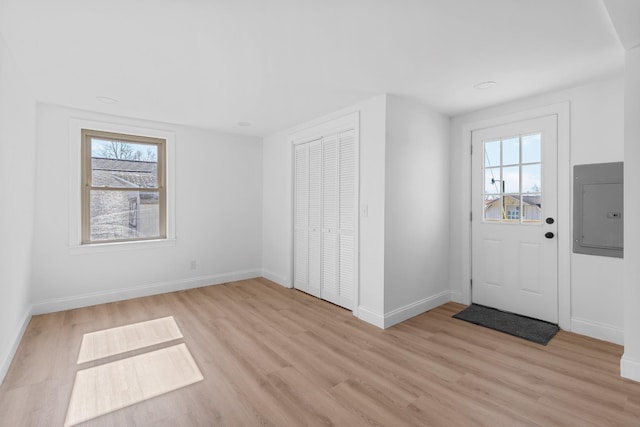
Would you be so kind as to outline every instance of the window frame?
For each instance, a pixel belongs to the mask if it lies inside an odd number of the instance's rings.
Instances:
[[[525,207],[524,200],[524,196],[542,196],[543,192],[541,188],[536,192],[527,192],[523,191],[523,167],[540,165],[540,181],[542,184],[542,167],[543,163],[542,154],[542,145],[540,145],[540,160],[533,162],[523,162],[523,139],[530,136],[539,135],[542,137],[540,130],[535,132],[525,133],[501,137],[497,139],[485,140],[482,141],[483,153],[483,194],[482,196],[485,201],[485,208],[483,212],[482,222],[496,224],[515,224],[537,226],[541,226],[543,222],[542,218],[532,220],[524,218]],[[518,163],[511,162],[504,163],[504,142],[518,139]],[[496,196],[500,201],[500,206],[503,216],[500,218],[487,218],[486,200],[488,196]],[[518,191],[505,191],[505,169],[518,167]],[[500,179],[498,191],[494,193],[487,192],[486,170],[498,170]],[[486,145],[495,142],[499,142],[499,165],[486,164],[488,159]],[[505,201],[506,196],[517,196],[519,202],[518,204],[519,218],[509,218]]]
[[[167,138],[147,136],[136,134],[113,132],[91,129],[82,127],[80,131],[80,156],[81,160],[80,171],[81,176],[80,180],[81,190],[80,200],[81,204],[81,226],[80,245],[84,246],[91,245],[105,245],[120,243],[166,240],[169,234],[167,216]],[[131,192],[132,188],[126,187],[94,186],[92,180],[93,163],[92,158],[92,149],[91,145],[94,138],[127,143],[153,145],[157,146],[157,187],[143,189],[158,192],[159,228],[158,236],[150,237],[119,238],[100,240],[91,240],[90,203],[91,191],[96,190],[100,191]]]

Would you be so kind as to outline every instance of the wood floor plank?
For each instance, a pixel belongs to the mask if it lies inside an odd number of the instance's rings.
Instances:
[[[621,346],[562,331],[546,347],[451,318],[465,306],[451,302],[384,331],[355,318],[351,312],[298,291],[285,288],[260,278],[117,302],[33,317],[0,390],[0,426],[62,426],[76,374],[80,368],[75,363],[84,333],[173,315],[184,337],[166,344],[186,343],[205,380],[88,421],[81,426],[289,426],[318,425],[383,426],[640,426],[640,384],[619,377]],[[99,366],[103,361],[94,361],[90,366]],[[160,350],[161,343],[148,350]]]
[[[413,413],[397,407],[391,399],[382,391],[361,380],[350,379],[332,388],[331,393],[338,402],[358,414],[371,425],[380,426],[419,426],[423,424],[420,421],[413,417]]]

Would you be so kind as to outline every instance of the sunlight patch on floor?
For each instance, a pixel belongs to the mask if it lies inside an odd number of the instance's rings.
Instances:
[[[182,338],[183,336],[173,316],[147,321],[119,327],[84,334],[81,345],[77,363],[81,364],[138,349]]]
[[[186,345],[181,344],[83,370],[77,372],[64,426],[69,427],[111,412],[203,380],[203,377]]]
[[[76,374],[64,425],[69,427],[203,380],[202,375],[185,343],[176,344],[169,342],[184,338],[172,315],[167,317],[84,334],[80,348],[77,364],[89,362],[124,354],[128,352],[167,343],[174,345],[80,370]]]

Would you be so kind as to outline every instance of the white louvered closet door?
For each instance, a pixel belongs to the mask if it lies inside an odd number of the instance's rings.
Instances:
[[[338,227],[339,215],[339,200],[338,146],[338,135],[327,136],[322,138],[323,168],[322,174],[323,180],[323,203],[322,216],[323,220],[322,235],[322,278],[321,297],[335,304],[339,303],[338,268],[338,253],[339,231]]]
[[[299,145],[295,147],[295,192],[294,196],[295,200],[294,225],[294,288],[307,292],[309,289],[309,249],[308,245],[309,203],[309,144],[304,145]]]
[[[338,304],[352,310],[354,301],[355,255],[355,231],[357,209],[356,208],[356,165],[355,134],[354,130],[339,134],[339,245],[338,249],[339,255],[338,259],[339,265],[338,284]]]
[[[319,297],[321,296],[321,259],[322,217],[322,143],[320,139],[307,144],[309,147],[309,212],[308,235],[308,292],[313,295]]]
[[[354,298],[356,263],[357,190],[357,155],[355,131],[347,131],[339,134],[324,136],[320,139],[295,146],[295,171],[294,270],[294,287],[351,310],[354,305]]]

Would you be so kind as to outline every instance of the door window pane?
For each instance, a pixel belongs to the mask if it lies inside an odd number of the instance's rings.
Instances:
[[[503,176],[504,184],[503,193],[520,193],[520,178],[519,174],[520,170],[519,166],[512,166],[503,168]]]
[[[523,195],[522,198],[523,213],[522,217],[523,221],[532,222],[537,222],[542,221],[542,196],[539,194],[535,195]]]
[[[529,165],[522,165],[522,193],[538,193],[542,191],[541,184],[541,163]]]
[[[500,161],[500,141],[490,141],[484,143],[484,164],[485,168],[499,166],[501,162]]]
[[[520,142],[518,137],[503,140],[503,144],[502,151],[503,149],[502,160],[502,165],[512,165],[520,163]]]
[[[499,221],[502,217],[502,200],[500,196],[488,195],[484,197],[484,219],[487,220]]]
[[[538,134],[523,136],[522,139],[522,163],[536,163],[541,162],[541,133],[536,133]]]
[[[485,169],[485,184],[484,188],[485,188],[484,192],[487,194],[495,194],[501,192],[500,177],[500,168],[499,167],[495,168],[491,168]]]

